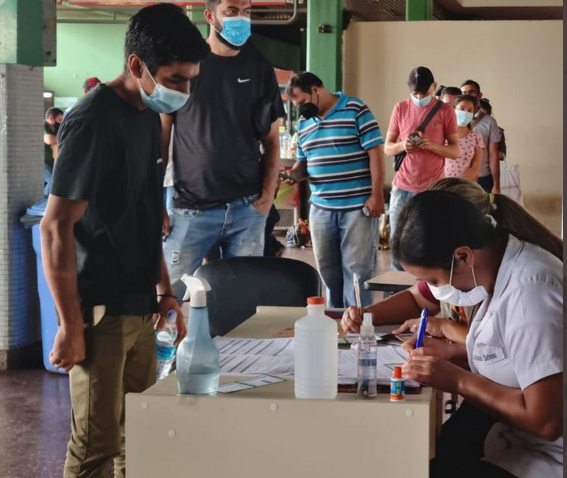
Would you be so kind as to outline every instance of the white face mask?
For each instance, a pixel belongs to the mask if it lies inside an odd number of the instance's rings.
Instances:
[[[488,293],[483,286],[478,286],[474,272],[474,268],[471,267],[475,288],[470,291],[466,292],[457,289],[451,285],[452,279],[454,261],[454,257],[453,255],[450,276],[450,283],[440,287],[435,287],[428,284],[430,290],[432,294],[437,300],[448,303],[455,306],[462,306],[464,307],[477,305],[483,301],[488,297]]]

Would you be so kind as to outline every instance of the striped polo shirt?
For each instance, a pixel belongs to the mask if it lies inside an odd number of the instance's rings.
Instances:
[[[362,208],[372,192],[371,174],[370,174],[368,150],[384,142],[379,126],[374,116],[363,101],[338,92],[339,98],[335,106],[323,119],[316,117],[308,120],[300,119],[298,129],[297,161],[306,162],[310,183],[312,204],[323,209],[349,211]]]

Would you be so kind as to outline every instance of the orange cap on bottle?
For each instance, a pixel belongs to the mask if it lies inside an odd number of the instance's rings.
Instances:
[[[323,305],[324,303],[324,298],[322,297],[308,297],[307,302],[308,305]]]
[[[393,378],[402,378],[402,371],[401,367],[397,366],[395,368],[394,366]]]

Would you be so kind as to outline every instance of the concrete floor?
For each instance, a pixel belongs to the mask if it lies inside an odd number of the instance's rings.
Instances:
[[[41,369],[35,370],[22,370],[0,373],[0,478],[61,478],[70,431],[70,403],[67,376],[51,373]],[[283,257],[289,257],[307,262],[315,266],[312,249],[308,248],[286,249]],[[378,252],[378,274],[388,270],[390,265],[390,254],[386,252]]]

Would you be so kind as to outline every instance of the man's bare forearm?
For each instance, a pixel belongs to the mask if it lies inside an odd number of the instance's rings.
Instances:
[[[174,293],[173,288],[171,284],[169,275],[164,256],[162,251],[161,262],[161,276],[160,281],[156,288],[157,294],[168,295],[173,295]]]
[[[372,195],[379,197],[383,197],[383,193],[385,172],[383,149],[382,145],[378,145],[368,151],[369,157],[370,170],[372,185]]]
[[[493,179],[494,183],[494,187],[500,189],[500,164],[498,156],[498,151],[497,149],[498,143],[494,143],[495,147],[494,148],[493,144],[489,145],[489,165],[490,169]]]
[[[41,224],[42,250],[42,259],[45,276],[63,327],[83,327],[83,322],[80,299],[78,291],[77,278],[76,249],[73,228],[67,223],[50,222]]]
[[[280,153],[279,136],[277,122],[274,122],[270,131],[262,143],[264,148],[264,154],[262,159],[264,167],[264,175],[262,187],[262,196],[266,198],[274,199],[278,181],[278,176],[280,164]]]

